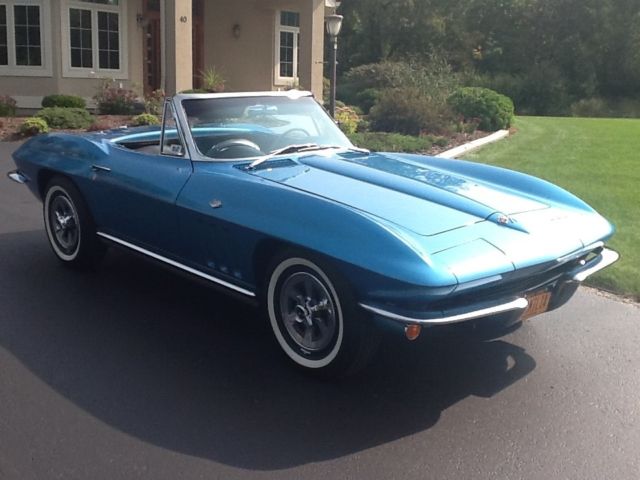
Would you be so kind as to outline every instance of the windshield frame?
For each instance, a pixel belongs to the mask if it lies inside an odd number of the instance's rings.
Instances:
[[[183,103],[184,100],[205,100],[219,98],[287,97],[294,100],[305,97],[311,97],[319,105],[321,109],[333,123],[336,123],[323,106],[315,100],[312,93],[307,91],[290,90],[283,92],[277,91],[255,92],[237,92],[202,94],[176,94],[171,99],[178,122],[178,127],[182,134],[192,161],[208,162],[237,163],[244,163],[265,157],[270,154],[257,155],[252,157],[234,158],[215,158],[204,155],[198,148],[193,137],[189,122]],[[356,148],[336,124],[336,128],[344,137],[349,145],[344,148]],[[297,156],[297,153],[285,153],[281,154],[272,155],[273,158],[278,158],[284,155],[289,156]]]

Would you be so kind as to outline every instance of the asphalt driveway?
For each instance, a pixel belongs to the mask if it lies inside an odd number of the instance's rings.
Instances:
[[[484,342],[423,336],[415,343],[390,338],[368,370],[346,381],[334,383],[311,380],[287,366],[256,310],[122,252],[112,251],[97,274],[78,274],[57,264],[44,237],[39,203],[22,187],[3,177],[12,164],[7,156],[14,145],[0,142],[0,462],[0,479],[224,479],[459,478],[488,479],[638,479],[640,468],[640,308],[583,288],[565,308],[531,320],[521,329],[502,339]]]

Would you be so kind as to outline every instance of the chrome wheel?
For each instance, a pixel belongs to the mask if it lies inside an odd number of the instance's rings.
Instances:
[[[298,365],[312,369],[321,369],[331,364],[341,351],[343,345],[344,331],[342,311],[337,291],[328,275],[315,263],[307,259],[298,257],[287,257],[278,262],[272,270],[268,280],[266,295],[267,310],[273,331],[282,350]]]
[[[44,204],[45,226],[50,243],[54,251],[59,258],[64,261],[73,261],[77,256],[81,246],[82,236],[82,231],[81,224],[77,208],[71,196],[66,189],[59,185],[54,185],[47,190]]]
[[[44,203],[43,214],[46,233],[52,250],[59,260],[69,267],[80,269],[92,269],[104,254],[104,247],[99,242],[95,234],[95,226],[90,212],[81,194],[72,182],[64,177],[57,176],[51,179],[44,192]]]
[[[280,288],[280,295],[279,304],[284,326],[295,343],[304,349],[313,352],[320,351],[327,347],[334,337],[337,327],[335,307],[327,288],[316,276],[307,272],[297,272],[287,277]]]
[[[80,234],[77,212],[69,198],[63,195],[56,195],[50,204],[49,213],[49,221],[53,228],[53,232],[56,242],[63,252],[69,255],[78,249]]]

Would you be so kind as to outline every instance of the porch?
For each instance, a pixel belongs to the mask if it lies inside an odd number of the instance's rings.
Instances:
[[[90,100],[105,79],[114,79],[142,94],[161,88],[169,94],[201,86],[201,73],[213,66],[224,78],[226,91],[276,90],[294,87],[311,90],[317,98],[322,98],[322,76],[325,0],[28,0],[29,7],[24,10],[25,20],[20,17],[25,0],[7,0],[4,9],[8,56],[4,65],[0,54],[0,92],[13,96],[23,108],[38,108],[43,95],[57,93],[80,95]],[[23,26],[20,22],[26,23],[30,36],[27,59],[18,56],[24,51],[18,34]]]

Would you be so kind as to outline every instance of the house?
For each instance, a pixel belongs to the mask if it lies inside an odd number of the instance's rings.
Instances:
[[[21,108],[39,108],[42,96],[54,93],[81,95],[90,100],[105,79],[112,79],[141,93],[163,88],[168,94],[200,86],[200,72],[212,66],[225,77],[227,90],[276,90],[296,86],[313,91],[317,98],[322,98],[324,15],[336,7],[336,0],[0,0],[0,93],[13,96]]]

